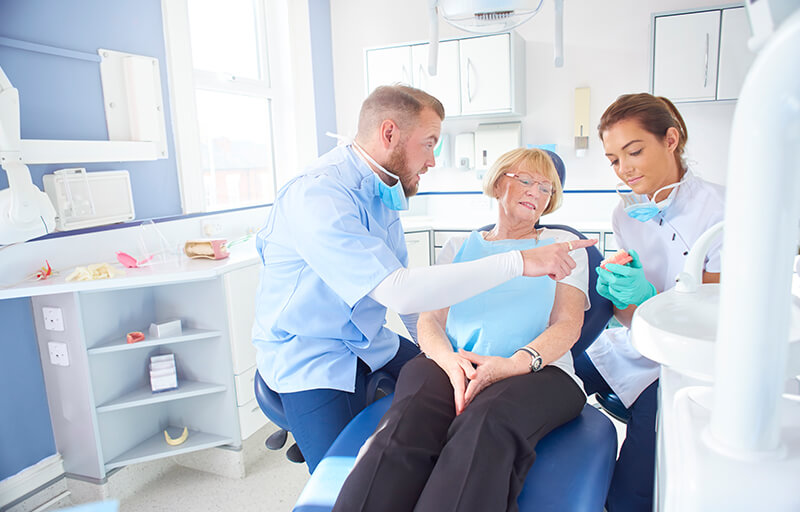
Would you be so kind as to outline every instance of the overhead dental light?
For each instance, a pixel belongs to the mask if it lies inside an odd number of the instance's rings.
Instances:
[[[511,30],[532,18],[541,8],[544,0],[429,0],[430,28],[430,42],[428,71],[430,75],[436,75],[438,51],[438,14],[451,25],[464,31],[481,34],[492,34]],[[555,28],[554,63],[556,67],[563,67],[563,0],[554,0],[556,21]]]
[[[509,30],[532,18],[541,8],[543,0],[438,0],[439,12],[444,20],[456,27],[469,32],[484,34],[489,34]]]

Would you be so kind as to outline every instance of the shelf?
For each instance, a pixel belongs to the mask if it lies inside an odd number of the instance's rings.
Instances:
[[[193,430],[189,430],[188,437],[185,442],[177,446],[171,446],[166,443],[163,432],[160,431],[133,448],[125,452],[105,464],[106,471],[131,464],[153,460],[232,443],[234,439]],[[169,427],[172,436],[176,436],[182,431],[182,427]]]
[[[222,392],[226,391],[226,386],[222,385],[183,380],[179,382],[179,387],[173,390],[153,393],[150,387],[144,387],[122,396],[96,408],[98,413],[102,413],[135,407],[170,401]]]
[[[214,331],[195,329],[184,329],[183,334],[179,336],[160,338],[153,338],[135,343],[127,343],[124,337],[105,342],[95,347],[88,349],[88,354],[91,355],[138,349],[178,343],[205,339],[217,337],[221,335],[220,331]]]

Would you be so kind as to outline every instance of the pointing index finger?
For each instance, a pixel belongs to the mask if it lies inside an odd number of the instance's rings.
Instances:
[[[588,247],[595,245],[599,241],[596,239],[579,239],[568,242],[568,247],[570,251],[572,251]]]

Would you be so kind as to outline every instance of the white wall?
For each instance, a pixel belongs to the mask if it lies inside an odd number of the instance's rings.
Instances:
[[[573,100],[575,87],[591,87],[590,126],[596,126],[603,111],[619,94],[647,91],[649,87],[651,13],[723,5],[719,0],[656,0],[601,2],[594,0],[569,0],[564,3],[564,67],[553,67],[554,10],[552,2],[545,0],[542,10],[531,20],[516,30],[526,42],[526,64],[527,114],[521,119],[523,143],[539,144],[556,143],[568,170],[567,189],[613,189],[617,180],[610,168],[596,134],[591,134],[588,153],[582,158],[576,158],[573,149]],[[331,15],[335,94],[339,133],[355,134],[358,108],[365,97],[364,48],[428,40],[427,0],[331,0]],[[730,127],[735,103],[678,104],[687,123],[689,135],[687,158],[696,173],[714,182],[724,183]],[[477,126],[478,120],[445,122],[443,132],[457,132]],[[440,39],[469,36],[440,20]],[[422,181],[431,180],[435,170]]]

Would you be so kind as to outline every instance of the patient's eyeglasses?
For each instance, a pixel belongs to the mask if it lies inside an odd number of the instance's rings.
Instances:
[[[534,185],[538,186],[538,190],[542,193],[549,196],[553,194],[553,187],[550,182],[533,180],[533,178],[528,175],[524,174],[509,173],[505,173],[506,176],[511,177],[519,181],[525,188],[529,189],[533,187]]]

